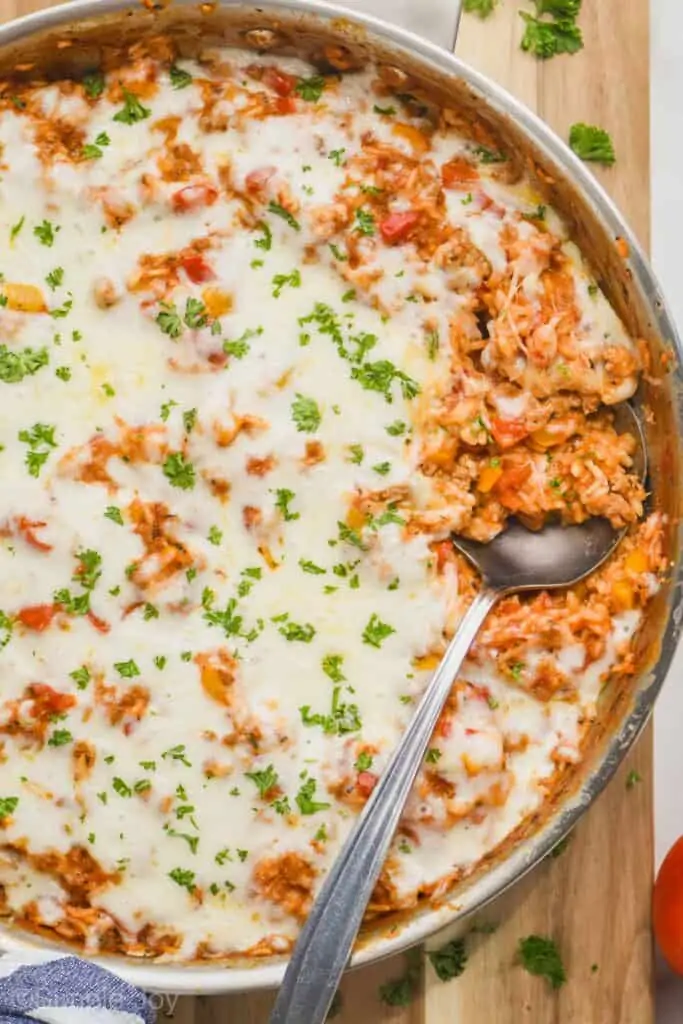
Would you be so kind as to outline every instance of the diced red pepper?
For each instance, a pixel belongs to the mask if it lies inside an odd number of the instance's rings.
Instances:
[[[378,777],[375,773],[367,771],[362,771],[358,774],[357,781],[357,786],[362,795],[366,797],[369,797],[373,791],[378,781]]]
[[[264,69],[262,80],[264,83],[281,97],[288,97],[292,94],[297,81],[296,77],[280,70],[274,67],[268,67]]]
[[[444,188],[451,189],[461,188],[469,185],[479,179],[479,173],[477,167],[463,158],[454,158],[442,166],[441,171],[441,175]]]
[[[275,105],[278,113],[284,115],[295,113],[298,110],[296,101],[294,97],[279,97],[276,101]]]
[[[98,616],[90,609],[87,614],[87,617],[91,624],[101,633],[108,633],[111,627],[107,622]]]
[[[209,264],[201,254],[188,254],[181,257],[181,264],[191,281],[196,284],[204,283],[215,278],[214,272]]]
[[[171,195],[171,204],[175,212],[182,213],[198,209],[204,206],[211,206],[218,197],[218,190],[211,185],[204,183],[199,183],[186,186]]]
[[[39,604],[41,605],[28,606],[20,610],[17,616],[18,620],[27,628],[34,631],[41,632],[47,629],[51,625],[52,621],[58,610],[58,606],[54,604]]]
[[[379,224],[380,233],[384,241],[389,244],[398,244],[406,241],[410,233],[419,220],[420,214],[415,211],[408,211],[400,213],[392,213]]]

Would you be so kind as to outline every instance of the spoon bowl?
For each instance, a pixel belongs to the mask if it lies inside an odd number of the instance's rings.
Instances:
[[[455,536],[452,544],[481,572],[482,587],[466,611],[407,728],[326,879],[308,917],[292,955],[270,1019],[270,1024],[323,1024],[351,952],[367,904],[383,864],[409,794],[455,678],[487,614],[500,597],[511,592],[558,588],[576,583],[598,568],[613,552],[626,531],[613,528],[607,520],[595,518],[571,527],[551,522],[535,532],[512,520],[504,531],[486,545]],[[645,443],[639,422],[631,406],[625,404],[614,409],[614,425],[619,432],[634,436],[633,470],[644,483],[647,470]]]

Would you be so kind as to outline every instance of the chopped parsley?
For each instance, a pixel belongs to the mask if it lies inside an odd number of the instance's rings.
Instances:
[[[303,815],[311,815],[327,809],[331,806],[328,802],[316,802],[313,798],[317,787],[317,783],[313,778],[309,778],[301,786],[295,798],[297,806]]]
[[[174,63],[169,70],[170,81],[173,88],[177,90],[187,87],[192,83],[193,79],[191,74]]]
[[[359,444],[352,444],[347,447],[350,453],[348,461],[353,464],[359,465],[362,464],[364,457],[364,448]]]
[[[358,756],[354,764],[354,768],[359,772],[368,771],[372,766],[374,758],[365,751],[361,751]]]
[[[381,360],[370,363],[365,363],[359,366],[353,366],[351,372],[352,378],[358,381],[365,390],[376,391],[384,395],[385,399],[389,404],[393,401],[392,388],[394,382],[398,382],[404,399],[409,400],[415,397],[420,391],[419,385],[402,371],[398,370],[395,365],[388,360]]]
[[[19,798],[13,796],[9,797],[0,797],[0,821],[1,821],[13,814],[17,807],[19,802]]]
[[[598,162],[608,166],[615,163],[616,157],[612,140],[609,134],[603,128],[579,122],[572,125],[570,129],[569,144],[572,150],[584,161]]]
[[[475,13],[482,19],[489,17],[495,8],[498,0],[464,0],[464,10],[468,13]]]
[[[628,773],[626,781],[626,789],[633,789],[638,783],[642,782],[642,778],[641,774],[637,771],[632,769]]]
[[[460,938],[448,942],[437,950],[428,953],[429,959],[438,978],[444,982],[460,976],[464,972],[468,958],[464,939]]]
[[[382,116],[394,116],[396,113],[396,108],[393,106],[382,107],[377,104],[373,104],[373,112],[378,114]]]
[[[320,726],[326,734],[345,735],[349,733],[358,731],[363,727],[358,706],[354,703],[346,704],[341,699],[341,686],[334,686],[331,704],[331,710],[329,714],[312,713],[309,705],[300,706],[299,710],[303,724],[307,726]]]
[[[427,763],[434,764],[438,763],[443,753],[437,748],[429,748],[425,756],[425,760]]]
[[[276,497],[275,506],[279,509],[282,514],[284,521],[294,521],[300,519],[300,513],[296,512],[291,512],[289,506],[296,496],[294,492],[285,488],[276,490]]]
[[[379,475],[384,476],[390,472],[391,468],[391,463],[385,460],[384,462],[376,464],[372,466],[373,471]]]
[[[278,274],[274,276],[272,280],[273,288],[272,294],[274,298],[279,298],[285,286],[289,286],[293,288],[299,288],[301,285],[301,277],[299,269],[296,269],[288,274]]]
[[[207,538],[212,545],[216,546],[220,545],[223,537],[223,532],[216,526],[214,525],[209,528],[208,538]]]
[[[186,325],[192,329],[199,329],[207,325],[208,319],[206,308],[202,301],[193,297],[189,297],[186,302],[186,306],[183,319]]]
[[[65,745],[73,741],[73,737],[70,731],[64,729],[60,729],[53,732],[48,741],[48,746],[57,747]]]
[[[252,772],[246,772],[245,776],[251,780],[256,785],[261,797],[265,797],[269,791],[275,788],[278,783],[278,776],[274,769],[272,763],[266,769]]]
[[[63,283],[64,271],[62,267],[58,267],[47,274],[45,280],[49,287],[54,290]]]
[[[84,90],[88,98],[94,99],[98,98],[103,94],[105,86],[105,80],[104,75],[98,72],[94,72],[85,76],[83,80],[83,84]]]
[[[269,212],[281,218],[292,228],[296,231],[301,231],[301,226],[299,223],[289,211],[284,208],[281,204],[271,201],[267,208]]]
[[[169,872],[169,877],[180,886],[185,888],[192,894],[195,888],[195,873],[190,870],[185,870],[179,867],[176,867]]]
[[[375,233],[375,220],[373,215],[370,211],[360,208],[355,211],[355,219],[352,230],[356,231],[362,235],[367,236],[373,236]]]
[[[105,518],[109,519],[113,522],[119,525],[124,525],[123,517],[120,509],[115,506],[108,506],[104,513]]]
[[[230,340],[226,340],[223,344],[223,351],[228,355],[238,359],[244,358],[250,350],[249,339],[259,336],[263,333],[263,327],[254,328],[256,329],[247,328],[238,339]]]
[[[91,679],[91,674],[87,666],[83,665],[69,673],[71,679],[73,679],[79,689],[82,690],[86,689]]]
[[[566,972],[557,945],[552,939],[535,934],[519,940],[518,953],[521,964],[529,973],[547,978],[553,988],[558,989],[566,982]]]
[[[339,167],[343,165],[345,161],[344,156],[346,152],[345,148],[341,148],[339,149],[333,150],[328,153],[328,159],[332,161],[335,165]]]
[[[321,567],[309,560],[300,558],[298,563],[301,569],[306,573],[314,575],[319,575],[326,574],[327,570]]]
[[[297,392],[291,407],[293,419],[299,432],[312,433],[316,431],[319,427],[321,422],[321,414],[316,401]]]
[[[18,222],[17,222],[11,227],[10,234],[10,240],[12,243],[21,231],[24,225],[25,221],[25,216],[22,215]]]
[[[325,656],[322,661],[322,668],[326,675],[335,683],[340,683],[347,680],[342,671],[343,655],[330,654]]]
[[[100,159],[103,155],[103,148],[111,145],[111,140],[106,132],[100,132],[97,136],[94,143],[86,144],[83,146],[81,155],[85,159]]]
[[[391,436],[401,436],[406,433],[408,428],[405,422],[397,420],[386,426],[386,432]]]
[[[41,224],[34,226],[33,233],[43,246],[52,247],[54,244],[55,236],[59,231],[61,227],[53,225],[50,221],[44,219]]]
[[[310,643],[316,634],[316,629],[312,624],[308,623],[302,624],[288,621],[284,623],[279,627],[278,632],[287,640],[292,642],[297,641],[306,643]]]
[[[416,997],[419,991],[421,972],[422,959],[420,950],[411,950],[406,956],[407,965],[404,974],[388,981],[380,986],[379,991],[380,1000],[388,1006],[397,1007],[404,1007],[409,1005]]]
[[[310,102],[316,102],[320,99],[325,88],[325,79],[321,76],[312,76],[312,77],[299,80],[295,88],[296,93],[304,100]]]
[[[133,792],[131,788],[124,780],[119,777],[114,777],[112,781],[112,787],[118,795],[124,798],[132,798]]]
[[[575,19],[579,15],[582,0],[534,0],[537,10],[538,15],[547,14],[558,20],[569,19]]]
[[[53,437],[56,427],[36,422],[30,430],[23,430],[18,432],[18,439],[29,446],[25,460],[30,476],[38,477],[41,469],[47,460],[51,450],[58,446]]]
[[[196,482],[196,473],[194,465],[188,461],[182,452],[175,452],[168,455],[162,466],[163,473],[168,479],[172,486],[186,490],[193,489]]]
[[[124,87],[123,92],[124,107],[114,115],[113,120],[117,122],[131,125],[146,119],[151,116],[151,110],[143,105],[137,96],[132,93]]]
[[[272,247],[272,232],[268,224],[263,221],[259,226],[262,233],[262,237],[255,239],[254,242],[255,247],[259,248],[265,251],[269,251]]]
[[[28,348],[16,350],[11,350],[5,344],[0,344],[0,380],[4,383],[19,383],[27,376],[32,376],[49,363],[49,357],[47,348],[36,349]]]
[[[519,12],[526,25],[521,44],[522,50],[533,54],[540,59],[548,59],[563,53],[574,54],[583,48],[583,40],[581,29],[573,20],[567,19],[556,21],[543,21],[523,11]]]
[[[133,678],[140,675],[140,670],[136,663],[132,658],[129,661],[114,663],[114,667],[122,678]]]
[[[384,640],[397,631],[388,624],[381,621],[376,613],[373,613],[364,630],[362,636],[363,642],[374,647],[380,648]]]

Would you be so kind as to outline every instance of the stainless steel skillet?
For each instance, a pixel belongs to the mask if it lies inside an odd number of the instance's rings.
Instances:
[[[31,16],[0,29],[0,70],[6,71],[24,60],[36,60],[44,70],[86,67],[107,40],[132,42],[146,32],[169,31],[185,44],[224,42],[320,57],[325,43],[342,47],[359,64],[372,58],[403,82],[405,89],[434,93],[448,107],[485,120],[508,150],[536,169],[549,200],[568,219],[573,237],[592,262],[600,283],[633,334],[648,339],[656,368],[665,349],[671,350],[671,372],[654,385],[646,381],[639,399],[652,410],[648,440],[654,502],[670,516],[669,547],[672,577],[652,608],[643,635],[639,669],[630,694],[606,693],[601,717],[579,775],[571,777],[543,819],[527,824],[439,909],[426,905],[403,922],[384,922],[368,933],[353,962],[366,963],[416,943],[446,924],[473,911],[518,879],[551,848],[600,792],[646,721],[675,649],[680,623],[681,543],[679,533],[681,481],[681,348],[657,285],[633,235],[591,175],[542,122],[503,91],[440,47],[361,15],[362,3],[349,1],[347,9],[329,7],[314,0],[265,0],[258,4],[228,0],[201,10],[195,2],[179,0],[155,12],[125,0],[83,0]],[[147,989],[203,993],[252,989],[278,984],[284,964],[243,961],[226,966],[177,966],[104,957],[100,961]],[[5,946],[55,949],[55,945],[6,929],[1,940]],[[395,7],[422,16],[435,5],[424,0],[404,0]],[[439,41],[450,46],[452,33],[447,28]],[[452,0],[453,27],[457,23],[458,4]],[[59,50],[55,43],[67,40],[74,45]],[[631,255],[623,259],[624,244]]]

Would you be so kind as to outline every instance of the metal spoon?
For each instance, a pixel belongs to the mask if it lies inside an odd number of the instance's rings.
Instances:
[[[615,531],[606,519],[592,519],[579,526],[548,525],[534,533],[514,521],[488,545],[453,536],[454,546],[481,572],[482,587],[465,614],[425,692],[410,723],[324,883],[294,949],[270,1019],[270,1024],[323,1024],[351,952],[364,912],[399,822],[402,811],[455,678],[487,614],[500,597],[511,592],[557,588],[576,583],[600,566],[614,550],[625,531]],[[632,467],[644,482],[646,471],[645,445],[639,422],[630,406],[621,405],[615,411],[615,427],[620,433],[631,432],[637,441]]]

